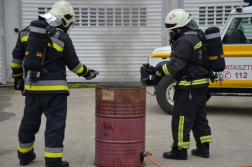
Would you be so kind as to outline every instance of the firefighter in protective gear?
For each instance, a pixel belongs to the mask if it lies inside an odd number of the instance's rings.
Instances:
[[[35,159],[34,147],[35,135],[39,130],[42,112],[47,117],[45,136],[45,151],[44,155],[45,159],[45,163],[47,167],[68,167],[69,163],[66,161],[62,161],[63,151],[63,145],[67,108],[67,97],[69,94],[66,77],[66,66],[73,72],[79,76],[84,77],[88,80],[96,77],[95,72],[80,62],[77,56],[72,42],[70,38],[67,34],[75,19],[75,14],[71,5],[66,1],[59,1],[54,5],[49,13],[39,16],[39,20],[42,22],[46,22],[48,25],[53,26],[56,30],[50,38],[52,42],[51,55],[49,62],[44,68],[40,76],[36,82],[33,82],[28,79],[26,68],[23,72],[23,63],[25,56],[30,53],[25,52],[30,31],[36,31],[40,33],[47,32],[40,28],[29,28],[29,26],[20,31],[16,45],[13,51],[13,58],[11,64],[13,72],[13,77],[16,83],[21,83],[17,81],[23,81],[23,73],[25,77],[24,90],[26,98],[25,103],[24,113],[18,133],[19,143],[17,152],[22,166],[26,165]],[[44,60],[48,60],[48,55],[47,53]]]
[[[170,30],[170,40],[172,48],[171,60],[162,66],[156,67],[151,70],[157,75],[171,75],[176,81],[174,99],[174,106],[172,120],[172,132],[173,138],[172,151],[163,153],[163,157],[167,159],[179,159],[183,160],[187,159],[187,150],[189,147],[190,142],[189,135],[192,129],[197,149],[192,150],[192,155],[200,156],[205,158],[209,158],[209,143],[212,141],[211,130],[208,124],[205,108],[206,104],[206,95],[209,83],[209,79],[207,75],[199,70],[199,68],[204,68],[203,58],[202,57],[203,49],[202,44],[196,32],[198,30],[198,26],[192,18],[182,9],[177,9],[170,12],[167,16],[165,21],[165,25],[168,30]]]

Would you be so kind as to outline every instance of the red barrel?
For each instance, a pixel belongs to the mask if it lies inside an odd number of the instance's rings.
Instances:
[[[142,155],[145,151],[145,133],[146,89],[145,87],[138,85],[99,85],[95,87],[96,97],[96,124],[95,161],[95,165],[99,167],[137,167],[144,166]]]

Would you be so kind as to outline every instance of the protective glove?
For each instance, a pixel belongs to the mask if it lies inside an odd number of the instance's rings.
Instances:
[[[15,90],[19,90],[23,91],[24,89],[24,81],[23,77],[18,77],[20,78],[14,78],[14,88]]]
[[[90,73],[86,75],[85,78],[86,80],[90,80],[96,77],[95,70],[90,69],[88,73]]]
[[[144,64],[143,65],[143,69],[153,69],[154,67],[148,63]]]
[[[152,66],[147,63],[148,64],[143,64],[143,67],[145,67],[144,71],[145,71],[150,75],[164,76],[165,74],[164,73],[161,65],[156,67],[154,67]]]

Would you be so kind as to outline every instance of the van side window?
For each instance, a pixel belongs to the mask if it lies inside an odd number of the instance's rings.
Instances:
[[[246,17],[242,18],[234,18],[231,23],[222,41],[223,44],[251,44],[252,40],[252,17]]]

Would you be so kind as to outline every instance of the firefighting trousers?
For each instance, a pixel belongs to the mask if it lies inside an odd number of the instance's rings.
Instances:
[[[188,149],[190,145],[190,131],[192,130],[198,148],[204,147],[202,152],[206,153],[209,152],[209,147],[205,149],[204,143],[208,144],[212,141],[211,130],[208,124],[207,115],[205,108],[206,104],[206,100],[207,86],[206,88],[188,89],[176,89],[177,97],[174,106],[173,114],[172,119],[172,128],[173,142],[172,149],[175,150]],[[190,92],[192,99],[189,99]]]
[[[18,151],[18,156],[21,161],[29,161],[34,151],[35,134],[39,131],[40,126],[41,122],[41,116],[43,112],[46,118],[46,129],[44,134],[45,136],[45,161],[47,167],[53,167],[57,166],[61,163],[63,154],[63,146],[64,134],[66,122],[67,106],[67,95],[61,94],[57,94],[53,95],[53,94],[48,95],[34,94],[26,94],[24,113],[19,130],[18,136],[19,138],[19,143],[17,153]]]

